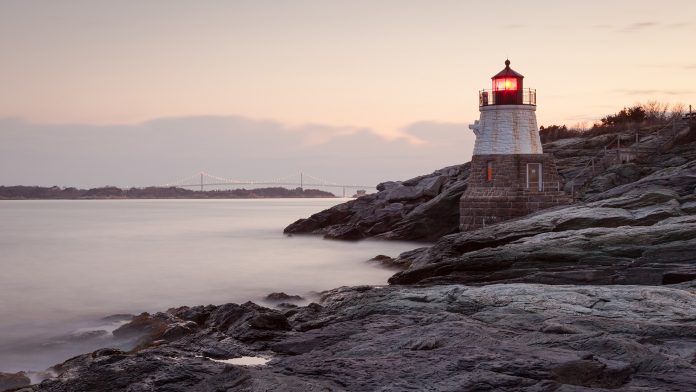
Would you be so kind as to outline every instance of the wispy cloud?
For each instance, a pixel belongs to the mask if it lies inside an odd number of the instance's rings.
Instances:
[[[651,28],[659,26],[659,24],[655,22],[637,22],[639,23],[634,23],[620,28],[616,31],[625,32],[634,32]]]
[[[614,31],[618,32],[629,33],[643,31],[651,29],[679,29],[689,27],[694,24],[690,22],[664,23],[653,21],[642,21],[633,23],[623,26],[614,26]],[[597,25],[594,27],[603,28],[611,28],[611,26],[605,25]]]

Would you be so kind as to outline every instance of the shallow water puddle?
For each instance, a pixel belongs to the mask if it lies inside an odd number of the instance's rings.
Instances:
[[[241,357],[228,359],[218,359],[206,358],[212,361],[222,363],[235,365],[246,366],[262,366],[267,364],[271,360],[267,358],[248,356]]]

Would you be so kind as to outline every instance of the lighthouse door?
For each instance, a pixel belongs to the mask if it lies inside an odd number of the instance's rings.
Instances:
[[[541,179],[542,177],[541,172],[542,168],[540,163],[527,163],[527,188],[542,191],[542,183]]]

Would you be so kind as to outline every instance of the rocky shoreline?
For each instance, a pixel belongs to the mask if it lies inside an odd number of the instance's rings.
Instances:
[[[379,191],[324,211],[286,227],[286,233],[313,233],[336,239],[406,239],[432,243],[394,258],[379,256],[372,261],[400,268],[385,286],[344,287],[324,292],[315,303],[283,292],[269,295],[275,307],[265,307],[252,303],[182,307],[155,314],[141,313],[112,334],[138,341],[131,351],[108,348],[72,358],[50,369],[56,375],[30,387],[0,385],[23,392],[114,391],[599,391],[692,391],[696,382],[696,130],[690,130],[663,152],[603,169],[585,182],[583,196],[576,203],[464,233],[456,233],[456,204],[467,183],[468,165],[452,166],[412,180],[380,184]],[[582,159],[601,149],[607,135],[556,140],[543,147],[559,158],[559,170],[567,179],[577,175],[585,163]]]
[[[391,391],[414,390],[453,391],[537,391],[642,390],[689,391],[696,377],[696,286],[692,283],[669,286],[580,286],[525,284],[500,284],[478,287],[459,285],[437,285],[425,287],[346,287],[324,292],[322,302],[287,310],[268,309],[251,303],[171,309],[163,313],[140,315],[118,331],[123,334],[141,334],[140,345],[133,351],[103,349],[67,360],[53,369],[59,376],[20,391],[297,391]],[[229,358],[263,358],[262,364],[247,366],[230,363]]]

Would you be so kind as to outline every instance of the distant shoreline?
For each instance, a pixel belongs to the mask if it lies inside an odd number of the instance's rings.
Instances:
[[[87,189],[52,187],[26,186],[0,186],[0,200],[126,200],[133,199],[137,200],[170,199],[273,199],[296,198],[338,198],[332,193],[315,189],[290,189],[279,187],[248,189],[214,190],[208,191],[196,191],[175,187],[153,187],[124,189],[116,187],[104,187]]]

